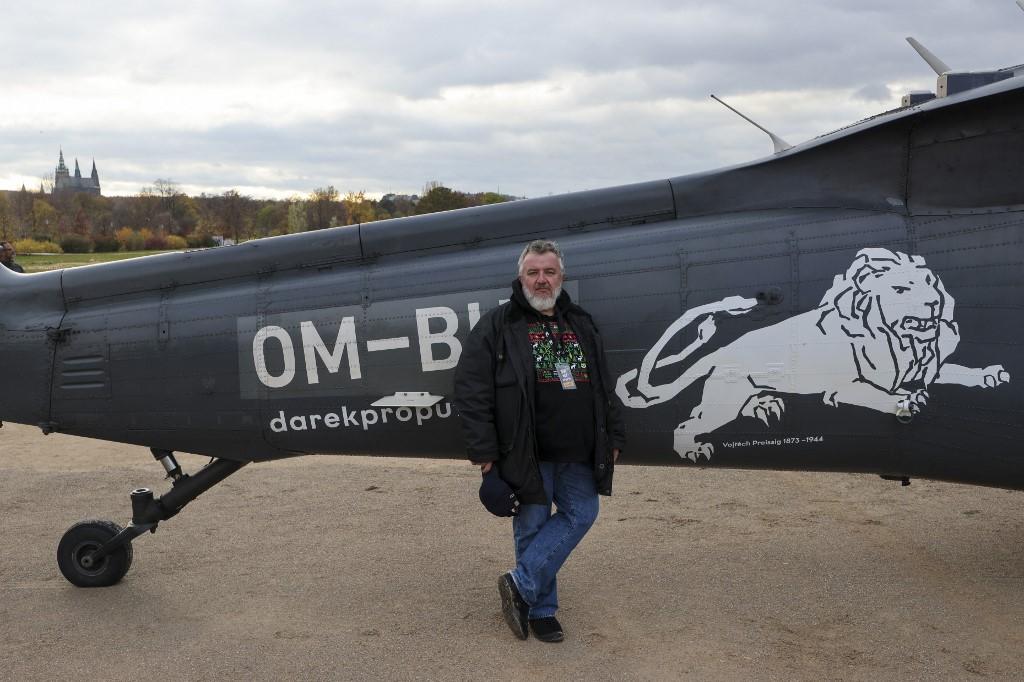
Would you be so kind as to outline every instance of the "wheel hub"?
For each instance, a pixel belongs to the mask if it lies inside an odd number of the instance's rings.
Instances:
[[[96,575],[102,572],[107,562],[107,556],[98,561],[94,560],[93,553],[100,549],[100,544],[93,541],[87,541],[78,544],[74,550],[74,554],[75,562],[83,572],[92,575]]]

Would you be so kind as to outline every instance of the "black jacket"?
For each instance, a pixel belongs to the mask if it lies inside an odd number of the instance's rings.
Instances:
[[[547,504],[547,500],[537,462],[534,398],[535,369],[528,339],[527,320],[533,314],[517,280],[513,285],[513,299],[483,316],[467,338],[455,376],[455,405],[461,416],[468,458],[475,463],[497,462],[501,476],[514,489],[522,504]],[[614,464],[611,449],[624,447],[625,435],[613,389],[614,383],[607,370],[603,341],[590,315],[571,300],[564,290],[556,303],[559,313],[575,332],[588,360],[594,403],[595,450],[593,466],[598,493],[611,495]]]

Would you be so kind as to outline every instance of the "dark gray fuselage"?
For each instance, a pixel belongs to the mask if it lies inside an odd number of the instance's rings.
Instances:
[[[1021,350],[1024,293],[1023,79],[1017,77],[969,93],[884,115],[761,161],[720,171],[634,185],[261,240],[233,247],[166,255],[28,276],[0,271],[0,353],[6,372],[0,418],[72,434],[239,460],[261,460],[310,453],[462,457],[460,425],[450,405],[453,370],[467,332],[480,315],[506,297],[523,243],[538,236],[557,239],[565,250],[569,293],[592,314],[606,340],[611,372],[621,379],[628,438],[626,462],[873,472],[1024,488],[1024,362]],[[858,289],[861,312],[837,312],[835,327],[783,323],[820,309],[837,279]],[[658,351],[664,359],[693,347],[692,356],[674,364],[643,361],[657,341],[683,315],[731,298],[750,300],[742,312],[703,312]],[[879,267],[910,282],[881,291]],[[948,358],[935,353],[955,326],[958,343]],[[698,344],[698,324],[715,324],[712,341]],[[889,263],[885,252],[919,259],[914,267]],[[879,348],[892,355],[893,377],[879,367]],[[928,321],[941,307],[950,317],[945,327]],[[877,336],[889,339],[865,350],[857,339]],[[745,345],[744,339],[766,338],[761,347]],[[672,397],[655,386],[679,385]],[[689,366],[703,373],[679,381]],[[931,344],[933,327],[948,335]],[[869,271],[850,269],[860,256]]]

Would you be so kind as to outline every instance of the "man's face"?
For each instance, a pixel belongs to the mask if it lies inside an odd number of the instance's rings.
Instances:
[[[540,254],[529,253],[524,259],[519,278],[527,299],[534,308],[540,311],[544,311],[552,309],[557,298],[560,293],[563,280],[563,275],[558,257],[553,251]]]
[[[0,249],[0,262],[12,262],[14,255],[14,250],[12,246],[8,243],[4,243]]]

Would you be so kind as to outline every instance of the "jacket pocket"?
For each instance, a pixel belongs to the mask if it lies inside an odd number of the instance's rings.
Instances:
[[[500,352],[495,369],[495,423],[499,444],[500,454],[504,455],[511,451],[514,447],[519,426],[519,417],[521,406],[521,390],[516,380],[514,370],[504,354]]]
[[[497,406],[496,425],[499,444],[501,454],[506,454],[512,450],[515,444],[519,423],[518,416],[519,412],[520,392],[518,385],[513,384],[505,387],[496,387],[496,402]]]

